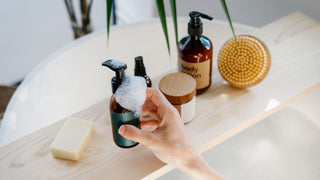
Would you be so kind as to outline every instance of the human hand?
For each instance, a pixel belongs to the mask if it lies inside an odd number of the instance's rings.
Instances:
[[[145,121],[141,121],[141,125],[142,129],[148,129],[153,131],[147,131],[141,130],[131,125],[122,125],[119,129],[119,133],[126,138],[134,141],[139,142],[149,148],[154,153],[157,158],[166,163],[177,167],[186,173],[191,177],[195,178],[208,179],[219,178],[214,172],[213,170],[202,158],[189,143],[189,139],[184,129],[184,125],[178,112],[167,100],[164,96],[158,89],[148,88],[146,92],[147,97],[142,109],[144,117],[148,115],[156,119]]]
[[[178,112],[166,99],[161,92],[157,89],[147,89],[146,93],[147,97],[145,102],[143,106],[143,117],[148,115],[157,118],[151,120],[145,121],[141,121],[141,125],[142,129],[146,129],[153,130],[152,132],[144,131],[134,127],[130,125],[125,125],[120,127],[119,132],[122,136],[145,145],[162,161],[166,163],[175,165],[180,162],[177,162],[177,158],[182,150],[188,149],[185,130],[184,129],[182,121]]]

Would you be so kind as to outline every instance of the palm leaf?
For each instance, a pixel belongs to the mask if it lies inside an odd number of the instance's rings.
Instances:
[[[236,41],[236,37],[234,29],[232,23],[229,13],[225,0],[220,0],[221,2],[222,8],[223,6],[224,11],[229,23],[231,29],[234,37]]]
[[[166,38],[167,46],[169,54],[170,54],[170,47],[168,33],[166,19],[165,11],[164,6],[163,0],[156,0],[158,11],[162,26],[165,37]]]
[[[106,0],[106,5],[107,13],[106,11],[107,15],[107,41],[109,41],[109,35],[110,27],[110,23],[111,13],[113,0]]]
[[[178,44],[178,34],[177,19],[176,4],[176,0],[170,0],[170,3],[172,15],[174,25],[175,35],[176,44]]]

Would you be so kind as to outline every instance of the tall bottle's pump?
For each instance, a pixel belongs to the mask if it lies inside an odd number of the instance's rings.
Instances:
[[[188,24],[188,34],[191,36],[200,37],[202,35],[203,31],[203,25],[201,19],[202,18],[204,18],[210,20],[214,19],[212,17],[202,13],[194,11],[193,11],[189,13],[190,20]]]

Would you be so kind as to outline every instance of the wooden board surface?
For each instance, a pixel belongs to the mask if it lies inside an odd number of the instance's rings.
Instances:
[[[304,94],[320,86],[320,24],[300,13],[294,13],[262,28],[253,33],[266,43],[271,52],[272,60],[271,68],[267,78],[255,87],[247,89],[236,89],[229,86],[223,81],[217,70],[216,63],[213,67],[213,84],[207,92],[197,97],[196,117],[186,127],[199,151],[203,152],[247,128]],[[73,116],[94,121],[96,131],[80,161],[76,163],[69,161],[55,159],[50,155],[49,147],[65,120],[59,122],[27,136],[0,149],[0,173],[1,179],[105,179],[128,179],[155,178],[173,168],[159,161],[151,152],[142,145],[129,149],[121,149],[113,144],[108,108],[108,99],[107,99]],[[278,102],[277,106],[269,107],[271,101]]]

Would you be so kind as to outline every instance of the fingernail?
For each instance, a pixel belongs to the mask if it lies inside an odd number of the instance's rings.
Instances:
[[[122,135],[124,133],[125,129],[125,125],[121,125],[118,131],[118,133]]]

